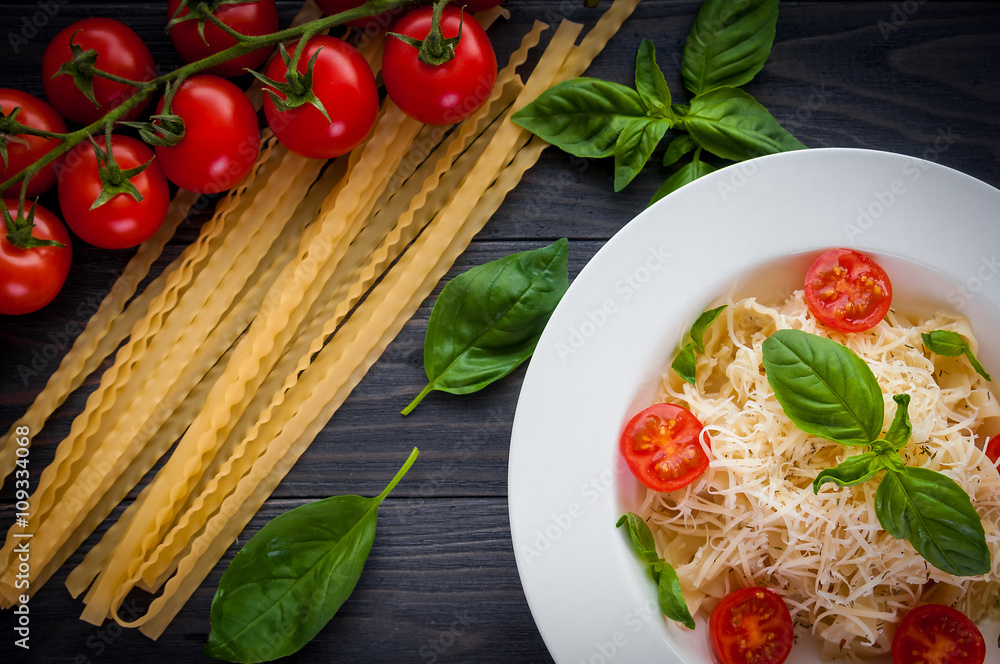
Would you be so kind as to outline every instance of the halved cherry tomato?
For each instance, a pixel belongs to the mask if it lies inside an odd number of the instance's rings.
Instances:
[[[29,94],[16,89],[2,88],[0,92],[0,109],[7,116],[16,108],[21,108],[16,118],[20,124],[37,129],[57,133],[66,133],[67,129],[65,122],[52,106]],[[15,140],[8,140],[6,166],[0,158],[0,182],[4,181],[30,165],[59,145],[61,141],[39,136],[18,135]],[[51,163],[36,174],[29,182],[26,192],[26,198],[33,198],[52,187],[56,181],[55,166]],[[1,193],[7,196],[18,196],[20,191],[20,183]]]
[[[983,664],[986,656],[985,639],[973,621],[956,609],[944,605],[926,604],[911,610],[902,620],[896,629],[891,648],[893,664]]]
[[[716,660],[721,664],[780,664],[787,659],[794,641],[793,625],[789,610],[780,596],[767,588],[751,587],[734,591],[725,596],[711,612],[709,620],[709,637]]]
[[[985,450],[987,456],[995,465],[1000,461],[1000,434],[996,435],[987,444]]]
[[[805,297],[810,310],[826,326],[841,332],[861,332],[872,328],[884,318],[891,305],[892,289],[890,280],[884,269],[869,257],[854,250],[838,248],[827,250],[817,258],[807,272],[805,279]]]
[[[656,491],[667,492],[679,489],[689,484],[702,475],[708,465],[709,460],[699,440],[703,427],[701,422],[685,408],[670,403],[658,403],[645,409],[631,419],[625,428],[620,441],[621,452],[632,473],[646,486]]]

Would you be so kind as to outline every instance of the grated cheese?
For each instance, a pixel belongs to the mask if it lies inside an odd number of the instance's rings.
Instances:
[[[843,335],[823,328],[811,315],[800,290],[776,308],[749,298],[733,302],[705,335],[705,353],[698,357],[696,386],[687,385],[673,372],[665,373],[659,400],[683,404],[702,421],[711,441],[710,467],[698,481],[674,493],[649,492],[639,512],[653,529],[659,553],[674,565],[690,609],[707,613],[729,590],[754,585],[768,586],[783,596],[795,621],[821,639],[824,656],[863,661],[889,652],[894,625],[918,602],[951,604],[976,621],[995,611],[1000,591],[1000,474],[981,450],[987,434],[1000,428],[1000,405],[964,359],[933,356],[924,347],[919,333],[937,329],[954,330],[976,344],[967,319],[942,312],[918,322],[892,311],[882,323],[866,333]],[[993,562],[991,573],[975,577],[956,577],[930,566],[906,541],[896,540],[882,530],[874,511],[875,480],[844,489],[827,482],[815,495],[811,485],[818,473],[868,448],[848,447],[803,433],[785,416],[767,382],[762,365],[761,343],[774,331],[786,328],[802,329],[846,344],[869,364],[883,389],[886,428],[895,414],[894,394],[909,393],[913,436],[902,452],[907,465],[927,467],[950,476],[970,495],[982,519]]]

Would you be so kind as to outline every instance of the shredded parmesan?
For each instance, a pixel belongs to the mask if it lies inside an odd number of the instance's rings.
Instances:
[[[944,358],[928,352],[919,333],[937,329],[955,330],[977,347],[967,319],[942,312],[918,322],[891,311],[885,320],[867,333],[844,335],[824,329],[811,315],[800,290],[779,306],[768,307],[751,298],[730,302],[723,317],[706,332],[705,353],[698,357],[696,386],[685,383],[673,372],[665,373],[659,400],[683,404],[702,421],[711,441],[710,465],[703,477],[685,489],[667,494],[649,491],[640,511],[653,530],[660,554],[675,566],[690,609],[707,611],[732,589],[760,584],[782,594],[795,622],[821,639],[824,656],[862,661],[889,652],[894,626],[910,607],[927,602],[951,604],[976,621],[995,611],[1000,593],[1000,474],[982,451],[986,431],[995,432],[1000,424],[1000,405],[964,358]],[[802,329],[846,344],[869,364],[884,392],[886,428],[895,414],[894,394],[909,394],[913,435],[902,451],[906,464],[929,468],[951,477],[969,494],[983,522],[994,568],[987,574],[974,577],[955,577],[931,566],[905,541],[894,539],[882,529],[874,512],[875,480],[845,489],[826,482],[815,495],[811,485],[818,473],[868,449],[841,445],[802,432],[785,416],[766,379],[762,365],[762,343],[774,331],[789,328]]]

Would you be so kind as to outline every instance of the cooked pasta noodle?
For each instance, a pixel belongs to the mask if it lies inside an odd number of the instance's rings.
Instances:
[[[752,585],[768,586],[783,596],[796,623],[807,627],[822,640],[824,656],[846,656],[857,661],[889,652],[893,625],[917,602],[948,603],[977,621],[996,605],[1000,590],[1000,475],[977,444],[977,431],[1000,425],[1000,405],[964,359],[934,356],[924,348],[919,333],[937,329],[954,330],[974,342],[968,320],[942,312],[918,323],[891,311],[884,321],[868,332],[846,335],[825,330],[811,315],[800,290],[779,306],[766,306],[752,298],[733,301],[705,336],[705,353],[698,358],[696,386],[685,383],[673,371],[665,374],[659,399],[684,405],[702,421],[711,440],[711,462],[704,476],[685,489],[670,493],[648,492],[640,513],[649,520],[661,554],[675,566],[691,610],[708,609],[731,589]],[[954,479],[971,497],[981,517],[994,564],[990,574],[959,578],[930,566],[906,541],[894,539],[880,527],[873,505],[877,481],[843,489],[826,482],[816,495],[811,486],[817,474],[866,449],[842,445],[800,432],[784,414],[763,373],[761,344],[774,331],[787,328],[803,329],[846,344],[869,364],[883,389],[887,427],[895,412],[894,394],[909,394],[913,434],[902,452],[908,465],[930,468]]]

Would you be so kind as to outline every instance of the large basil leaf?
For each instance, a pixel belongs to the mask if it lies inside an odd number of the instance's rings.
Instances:
[[[614,188],[616,192],[624,188],[642,169],[649,159],[652,153],[672,124],[669,120],[649,118],[632,118],[625,123],[614,149],[615,165]]]
[[[301,506],[273,519],[253,537],[234,558],[222,577],[211,607],[211,631],[204,652],[214,658],[243,663],[270,661],[296,652],[312,639],[330,620],[355,588],[374,540],[378,507],[414,463],[418,453],[415,447],[408,459],[382,493],[372,499],[351,495],[334,497]]]
[[[750,81],[762,68],[769,55],[775,35],[778,12],[778,0],[705,0],[685,44],[682,67],[682,76],[687,88],[696,95],[721,86],[740,86]]]
[[[848,487],[863,483],[876,475],[885,466],[879,454],[873,451],[869,451],[861,454],[849,457],[835,467],[826,469],[819,473],[812,484],[814,493],[818,493],[819,489],[824,482],[831,481],[841,487]]]
[[[710,152],[725,159],[741,161],[763,155],[806,148],[803,144],[780,125],[765,108],[744,91],[731,87],[720,87],[698,95],[692,100],[690,112],[680,121],[696,142]]]
[[[695,158],[692,162],[685,165],[679,169],[658,188],[651,199],[650,204],[655,202],[695,180],[716,170],[713,166]]]
[[[639,515],[629,512],[622,516],[616,524],[616,528],[626,525],[629,538],[634,549],[649,565],[650,574],[657,585],[657,596],[660,609],[668,618],[682,623],[690,629],[695,629],[695,622],[685,602],[676,572],[672,566],[657,555],[653,536],[647,524]]]
[[[655,59],[655,47],[649,39],[643,39],[637,55],[635,76],[636,88],[643,103],[650,112],[661,118],[671,118],[673,114],[671,110],[671,94],[664,76]]]
[[[460,275],[447,284],[436,301],[429,320],[424,344],[424,368],[430,383],[402,412],[407,415],[432,389],[457,394],[474,392],[507,375],[531,356],[547,321],[568,287],[568,241],[563,238],[546,247],[514,254],[476,267]]]
[[[877,439],[883,426],[884,408],[881,390],[873,373],[861,358],[844,346],[832,340],[799,330],[778,330],[763,343],[763,361],[768,381],[787,416],[801,430],[845,445],[866,445]]]
[[[629,118],[642,118],[647,114],[638,92],[621,84],[584,77],[561,82],[542,93],[539,97],[512,115],[514,122],[564,151],[579,157],[605,158],[612,154],[619,136]]]
[[[908,467],[886,473],[878,487],[875,498],[876,514],[882,527],[895,538],[908,540],[920,555],[940,570],[958,576],[972,576],[987,573],[991,568],[991,557],[980,518],[969,497],[955,481],[942,474],[925,468]]]

